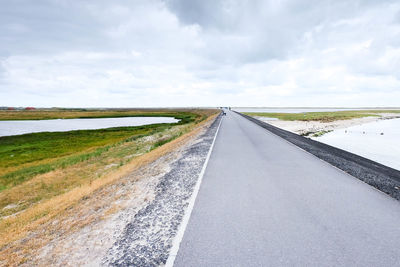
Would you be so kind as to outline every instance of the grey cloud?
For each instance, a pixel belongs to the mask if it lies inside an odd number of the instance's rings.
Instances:
[[[0,10],[0,21],[1,33],[0,40],[3,44],[0,53],[8,55],[36,53],[48,53],[62,51],[66,49],[74,49],[80,48],[95,49],[99,42],[100,37],[94,29],[98,28],[100,25],[91,19],[85,11],[84,3],[79,5],[68,4],[63,1],[8,1],[6,5],[3,4]]]
[[[305,34],[317,26],[334,22],[342,19],[351,18],[369,8],[383,2],[381,1],[319,1],[315,0],[303,1],[261,1],[197,0],[192,1],[178,0],[170,0],[166,2],[171,11],[175,13],[183,24],[197,24],[205,29],[205,40],[208,45],[204,54],[210,58],[226,64],[239,64],[264,61],[272,59],[284,59],[297,48],[302,41]],[[389,3],[393,1],[385,1]]]

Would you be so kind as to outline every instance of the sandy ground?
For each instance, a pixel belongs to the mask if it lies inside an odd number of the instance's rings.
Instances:
[[[134,217],[136,213],[148,203],[154,199],[155,192],[154,191],[156,185],[163,174],[169,170],[169,164],[180,155],[180,150],[163,157],[142,169],[126,177],[119,183],[105,193],[101,193],[106,196],[100,200],[106,202],[113,202],[112,206],[120,210],[116,213],[108,216],[106,210],[99,210],[97,215],[101,219],[67,236],[61,236],[53,241],[42,249],[35,261],[36,264],[43,266],[47,265],[58,266],[100,266],[102,258],[118,237],[122,233],[124,228]]]
[[[128,247],[136,247],[151,237],[157,240],[150,245],[159,247],[158,243],[167,244],[157,255],[149,255],[143,259],[143,255],[137,255],[136,258],[146,262],[168,255],[166,250],[172,241],[172,237],[165,234],[159,225],[154,225],[160,214],[155,212],[148,212],[160,196],[166,196],[160,193],[160,185],[165,185],[167,177],[171,181],[171,173],[183,172],[195,182],[198,178],[183,168],[176,170],[177,163],[186,160],[187,152],[200,145],[206,150],[209,145],[203,141],[210,128],[207,126],[184,145],[160,158],[154,162],[145,166],[125,177],[116,184],[102,189],[88,200],[87,207],[97,206],[102,208],[92,208],[91,212],[97,219],[83,228],[68,235],[63,234],[53,240],[41,249],[35,258],[27,262],[26,266],[85,266],[118,265],[118,260],[128,252],[130,257],[133,253],[120,246],[121,241]],[[194,163],[201,168],[205,155],[191,152],[193,163],[187,167],[192,168]],[[137,225],[138,221],[146,224],[145,230],[141,229],[140,236],[135,229],[133,232],[127,230],[131,226]],[[170,212],[162,217],[168,222],[173,221],[181,216],[176,213]],[[191,194],[191,187],[176,188],[181,192],[185,191],[186,196]],[[77,213],[75,218],[70,218],[71,224],[76,220],[83,220],[82,215]],[[177,199],[182,208],[186,206],[182,199]],[[179,179],[179,175],[174,174],[172,178]],[[163,189],[171,197],[177,197]],[[163,202],[170,203],[171,201],[162,198]],[[179,222],[173,224],[176,229]],[[120,264],[128,263],[124,259]],[[183,213],[182,209],[176,212]],[[170,230],[168,234],[173,233],[175,232]],[[84,216],[89,216],[86,211]],[[144,212],[146,217],[141,216]]]
[[[323,131],[330,131],[338,129],[342,129],[350,127],[380,120],[384,119],[388,119],[399,118],[400,114],[388,113],[382,113],[380,117],[369,117],[359,118],[348,120],[340,120],[326,123],[317,121],[293,121],[273,120],[263,117],[256,116],[255,118],[277,127],[300,135],[307,136]]]

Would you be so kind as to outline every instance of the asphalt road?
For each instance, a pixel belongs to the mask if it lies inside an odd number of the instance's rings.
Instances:
[[[223,120],[188,224],[175,261],[175,266],[380,266],[400,266],[400,202],[388,196],[357,179],[337,169],[233,112],[228,112]]]

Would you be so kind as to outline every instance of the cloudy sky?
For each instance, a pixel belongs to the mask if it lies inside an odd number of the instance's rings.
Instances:
[[[235,1],[227,0],[79,0],[0,0],[0,106],[130,107],[159,106],[400,106],[400,2],[380,0],[306,0],[302,1],[268,0]]]

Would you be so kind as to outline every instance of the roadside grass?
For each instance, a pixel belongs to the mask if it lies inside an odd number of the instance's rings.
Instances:
[[[400,113],[400,110],[353,110],[349,111],[344,111],[322,112],[316,112],[294,113],[274,113],[252,112],[245,112],[244,114],[251,116],[257,116],[275,118],[282,120],[291,121],[296,121],[294,120],[303,121],[313,121],[330,122],[338,120],[347,120],[357,118],[367,117],[372,116],[380,116],[379,113]]]
[[[125,128],[117,130],[98,130],[82,131],[38,133],[16,136],[0,137],[0,156],[2,160],[0,163],[0,186],[5,188],[11,185],[15,185],[36,174],[41,174],[59,167],[64,167],[91,157],[102,152],[107,149],[107,144],[118,142],[133,135],[140,135],[150,132],[150,128],[146,129]]]
[[[80,207],[94,192],[106,186],[110,186],[121,178],[136,169],[155,160],[183,143],[206,123],[214,118],[219,111],[209,110],[195,112],[200,115],[200,119],[189,123],[162,128],[149,134],[136,137],[128,138],[111,145],[108,149],[84,161],[63,168],[59,168],[44,174],[37,175],[17,185],[0,192],[1,213],[0,226],[0,261],[14,262],[18,264],[25,261],[28,251],[35,251],[46,242],[59,233],[82,227],[91,221],[87,220],[80,222],[72,222],[68,220],[70,212],[74,212],[74,206],[79,212],[83,211]],[[39,230],[42,225],[45,229]]]
[[[6,216],[14,214],[40,201],[56,196],[76,187],[99,178],[119,168],[127,163],[135,157],[146,153],[176,138],[189,129],[184,125],[173,127],[163,127],[154,129],[147,135],[142,134],[135,137],[137,138],[129,138],[107,146],[99,148],[91,152],[72,156],[61,159],[54,162],[32,167],[25,168],[18,172],[11,173],[15,176],[8,176],[10,183],[6,185],[6,190],[0,193],[0,216]],[[30,170],[35,168],[35,173]]]

